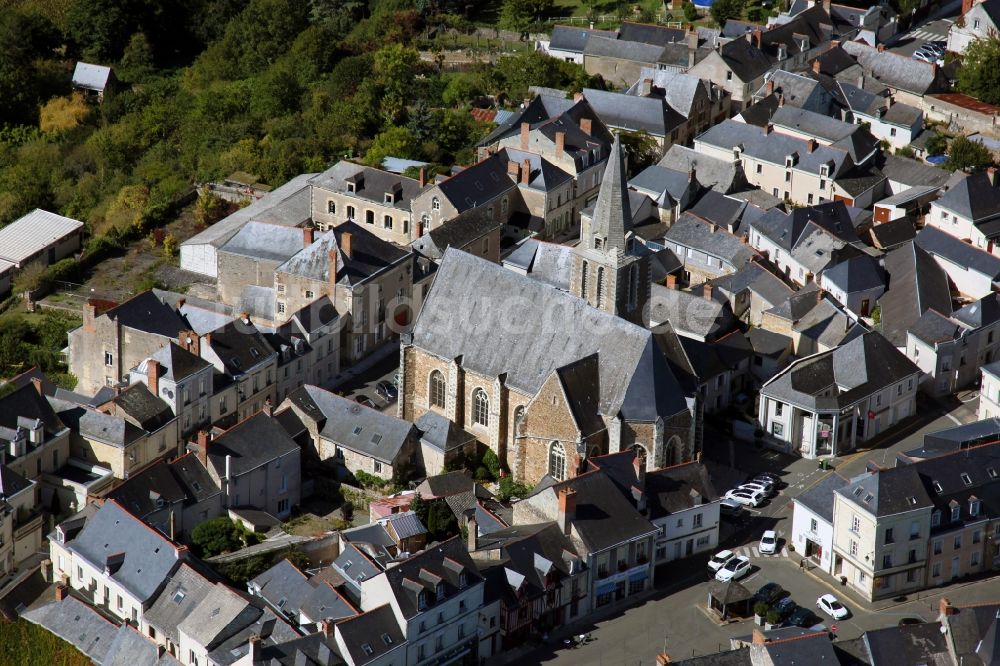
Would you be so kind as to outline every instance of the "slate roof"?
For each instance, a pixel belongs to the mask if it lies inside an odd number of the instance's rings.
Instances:
[[[836,473],[827,476],[795,498],[795,502],[802,505],[831,524],[833,520],[833,495],[839,489],[849,484],[849,480]]]
[[[763,385],[761,394],[811,410],[838,410],[908,377],[919,374],[919,368],[879,333],[869,331],[836,348],[800,359]],[[831,395],[823,395],[835,385],[836,389]]]
[[[429,477],[416,487],[416,491],[425,499],[446,497],[474,490],[475,483],[470,472],[466,470],[457,470]]]
[[[229,637],[232,632],[254,621],[261,613],[260,609],[254,607],[242,596],[232,589],[218,582],[177,626],[178,632],[192,639],[197,644],[211,650],[222,640]]]
[[[428,410],[413,423],[420,434],[420,442],[429,445],[442,452],[449,451],[462,446],[476,437],[469,433],[441,414],[432,410]]]
[[[380,660],[387,654],[405,644],[405,637],[399,628],[396,618],[390,605],[386,604],[375,609],[337,623],[337,631],[341,636],[351,663],[359,666]],[[386,643],[382,638],[383,635],[388,635],[390,642]],[[365,650],[366,644],[370,650]]]
[[[734,233],[740,228],[741,218],[750,205],[746,201],[722,194],[714,190],[707,190],[702,194],[694,205],[686,211],[707,221],[729,229]]]
[[[15,264],[24,262],[83,227],[83,222],[39,209],[34,210],[0,229],[0,259]]]
[[[142,634],[135,628],[128,624],[123,624],[118,630],[100,666],[136,666],[140,664],[151,666],[180,666],[180,662],[167,652],[161,652],[156,643]]]
[[[480,207],[468,210],[460,214],[440,225],[424,233],[421,237],[413,241],[410,246],[416,254],[438,262],[447,248],[452,247],[463,249],[476,240],[481,238],[502,225],[501,221],[490,216],[488,209]]]
[[[927,186],[940,188],[948,181],[952,174],[940,168],[909,158],[885,153],[880,168],[889,181],[901,183],[907,187]]]
[[[810,153],[806,140],[775,131],[767,133],[766,129],[743,123],[730,119],[715,125],[697,138],[698,142],[729,151],[736,146],[742,146],[742,152],[747,156],[774,164],[784,165],[786,156],[797,153],[798,157],[797,168],[804,171],[818,175],[822,166],[833,165],[829,172],[831,178],[837,179],[853,165],[848,150],[831,146],[818,145]]]
[[[256,221],[295,227],[301,225],[311,218],[311,188],[308,180],[318,174],[306,173],[297,176],[243,208],[235,212],[180,244],[183,246],[208,245],[218,248],[222,246],[250,221]]]
[[[301,636],[287,623],[274,614],[270,609],[265,607],[256,619],[220,642],[208,655],[209,663],[227,666],[236,662],[247,654],[249,637],[255,635],[262,638],[261,646],[262,651],[276,645],[297,639]]]
[[[990,253],[980,249],[932,226],[925,226],[916,236],[914,243],[931,255],[945,259],[952,263],[996,280],[1000,279],[1000,258]]]
[[[219,249],[219,252],[282,263],[304,248],[304,235],[301,228],[282,225],[250,221]]]
[[[943,90],[945,86],[938,74],[935,66],[888,50],[882,51],[861,42],[849,41],[841,44],[841,48],[850,55],[854,57],[862,68],[881,84],[922,96],[926,94]]]
[[[186,563],[182,563],[168,579],[162,591],[143,614],[143,620],[155,628],[160,633],[166,636],[175,645],[179,645],[178,625],[190,615],[216,585]]]
[[[153,354],[150,358],[159,362],[161,370],[159,378],[177,382],[181,381],[201,370],[211,366],[209,362],[189,352],[175,343],[170,341],[165,347]],[[144,361],[136,368],[145,375],[148,371],[148,361]]]
[[[107,495],[119,502],[124,508],[139,518],[143,518],[156,511],[176,503],[185,501],[188,497],[184,488],[174,476],[168,463],[161,460],[137,474],[132,476]]]
[[[623,94],[592,89],[584,89],[583,93],[592,107],[606,125],[629,131],[644,131],[652,136],[667,137],[672,130],[685,122],[686,118],[668,105],[664,99],[653,97],[636,97]]]
[[[176,339],[180,331],[187,328],[186,324],[173,308],[160,301],[152,291],[146,291],[103,313],[110,319],[118,322],[121,326],[169,338]]]
[[[429,611],[433,611],[440,601],[436,601],[435,590],[437,582],[443,582],[445,591],[445,601],[459,591],[482,583],[482,579],[461,538],[456,536],[431,547],[397,563],[382,574],[386,577],[390,589],[397,602],[402,617],[408,620],[425,611],[418,610],[416,589],[426,590]],[[466,582],[465,587],[461,585],[460,576],[464,573]]]
[[[595,34],[612,37],[615,35],[614,31],[594,30],[575,26],[555,25],[552,29],[549,48],[559,50],[582,53],[590,35]]]
[[[742,177],[742,172],[738,162],[729,162],[705,155],[685,146],[673,145],[658,162],[658,166],[688,175],[692,168],[696,170],[697,179],[700,184],[721,193],[728,193],[733,189]]]
[[[763,51],[757,48],[746,39],[735,39],[719,47],[718,52],[724,62],[732,71],[734,76],[743,82],[749,82],[760,77],[773,66],[772,58]]]
[[[337,269],[336,282],[351,285],[360,283],[411,255],[409,251],[383,240],[355,222],[350,221],[341,224],[321,235],[308,247],[304,248],[275,269],[275,273],[283,273],[325,283],[329,283],[329,252],[337,252]],[[351,256],[347,255],[343,247],[343,236],[346,232],[351,234]]]
[[[884,286],[886,281],[884,272],[876,259],[866,254],[862,254],[838,263],[826,269],[822,278],[831,282],[848,294],[876,289]]]
[[[588,553],[595,553],[635,538],[655,532],[656,528],[627,501],[609,476],[600,471],[591,471],[552,485],[536,493],[552,493],[555,497],[562,488],[570,488],[576,491],[576,515],[572,523],[574,533]],[[533,509],[537,510],[530,497],[520,501]],[[544,520],[555,520],[556,516],[538,515]],[[550,506],[557,506],[554,500]]]
[[[463,367],[489,377],[507,373],[507,385],[533,396],[553,371],[597,352],[600,363],[600,406],[602,414],[621,414],[628,420],[654,420],[657,415],[672,415],[687,409],[675,378],[671,374],[649,331],[589,306],[582,300],[463,252],[447,250],[434,285],[417,318],[412,335],[413,345],[446,360],[462,356]],[[483,288],[469,292],[468,284],[480,284]]]
[[[66,429],[64,425],[47,399],[38,393],[33,383],[29,383],[7,395],[0,398],[0,441],[9,442],[19,428],[25,428],[38,420],[42,421],[44,432],[50,437],[56,435]],[[28,447],[32,446],[29,441]]]
[[[202,344],[207,344],[222,362],[225,372],[232,376],[241,376],[252,368],[265,362],[276,354],[275,350],[270,346],[262,333],[253,324],[249,326],[241,320],[237,320],[211,332],[211,339],[203,339]]]
[[[654,64],[659,62],[665,46],[633,41],[628,41],[596,35],[591,35],[584,48],[584,55],[594,57],[606,57],[627,60],[631,62]]]
[[[208,448],[208,461],[219,477],[225,476],[227,455],[231,457],[231,474],[236,477],[247,473],[273,460],[298,450],[298,446],[276,420],[262,412],[258,412],[210,441]]]
[[[119,412],[136,422],[142,429],[152,433],[160,429],[176,418],[169,406],[165,401],[151,393],[146,385],[142,383],[136,383],[124,389],[111,401]]]
[[[951,317],[972,328],[980,328],[997,322],[1000,318],[1000,294],[992,292],[972,302],[953,312]]]
[[[8,500],[17,494],[31,487],[34,483],[11,469],[6,465],[0,465],[0,500]]]
[[[793,293],[793,289],[775,275],[755,261],[751,261],[734,273],[711,279],[709,283],[731,294],[737,294],[745,289],[751,291],[755,298],[760,298],[773,307],[784,301]]]
[[[166,578],[170,575],[181,558],[181,551],[175,548],[169,540],[128,512],[114,500],[107,500],[68,547],[98,570],[103,572],[109,556],[124,553],[124,562],[109,577],[143,603],[152,598]]]
[[[309,179],[311,185],[327,191],[338,192],[356,198],[364,199],[385,206],[395,207],[408,212],[410,208],[410,203],[422,190],[418,180],[378,169],[341,160],[325,171]],[[360,187],[354,192],[348,191],[348,181],[357,182],[360,174],[361,178]],[[398,191],[398,195],[390,205],[385,202],[385,195]]]
[[[966,219],[970,219],[977,225],[1000,215],[1000,179],[995,179],[996,184],[990,181],[989,175],[984,171],[978,171],[967,176],[951,187],[931,205],[943,208]]]
[[[79,61],[75,67],[72,79],[73,86],[80,87],[100,92],[105,90],[112,75],[112,70],[110,67],[87,63]]]
[[[701,219],[690,213],[686,212],[681,214],[667,232],[665,236],[666,241],[682,245],[688,248],[693,248],[709,255],[722,259],[736,270],[746,265],[755,254],[754,250],[735,236],[724,229],[713,228],[713,224]]]
[[[697,462],[687,462],[651,472],[646,475],[645,491],[647,499],[648,517],[654,520],[658,518],[712,502],[718,497],[705,466]],[[695,495],[700,501],[695,504]]]
[[[792,339],[788,336],[759,327],[754,327],[746,333],[747,339],[756,355],[766,356],[774,358],[779,357],[789,351],[792,346]]]
[[[929,308],[948,316],[952,311],[950,290],[947,275],[930,255],[914,242],[910,241],[888,253],[884,259],[884,266],[888,276],[888,290],[878,299],[881,310],[882,333],[896,346],[901,347],[905,345],[907,331]]]
[[[408,440],[415,436],[415,427],[409,422],[359,404],[352,400],[312,385],[306,385],[295,390],[288,397],[293,403],[321,424],[320,437],[335,442],[339,446],[390,464],[394,463],[401,450]]]
[[[805,242],[811,234],[820,231],[843,243],[852,243],[860,240],[855,231],[847,206],[841,200],[800,208],[796,208],[787,214],[777,209],[771,209],[751,224],[751,228],[783,249],[790,251],[798,245]],[[828,255],[823,263],[830,261]]]
[[[524,597],[531,598],[541,594],[547,588],[546,579],[556,581],[570,574],[573,561],[579,560],[571,540],[562,532],[557,524],[550,522],[533,525],[507,527],[481,537],[480,550],[500,549],[501,566],[518,575],[513,578],[521,584],[516,591],[506,576],[503,594],[509,601]]]
[[[933,502],[922,483],[916,464],[883,469],[875,473],[870,472],[852,480],[846,485],[835,492],[866,512],[876,516],[884,516],[933,507]]]
[[[798,132],[804,133],[830,143],[839,141],[862,129],[861,126],[819,113],[789,105],[784,105],[775,110],[771,118],[771,122],[776,129],[785,128]]]
[[[674,70],[662,70],[657,68],[643,67],[638,81],[626,91],[628,95],[638,96],[642,94],[644,80],[651,80],[651,89],[650,96],[664,99],[671,108],[685,118],[689,118],[695,110],[694,105],[699,90],[703,90],[708,94],[708,87],[702,80],[697,77]]]
[[[44,628],[70,644],[96,663],[102,663],[114,641],[119,627],[110,622],[89,605],[68,594],[62,601],[55,601],[45,605],[25,611],[21,617]]]
[[[712,338],[729,329],[735,324],[734,316],[728,302],[724,297],[707,299],[701,294],[674,289],[658,284],[652,284],[649,301],[649,317],[651,322],[661,323],[668,320],[675,329],[686,331],[701,337]]]
[[[514,266],[526,272],[530,277],[563,291],[569,291],[573,256],[573,249],[568,246],[541,241],[534,238],[526,238],[517,245],[514,251],[503,260],[504,267]]]
[[[630,187],[649,196],[656,201],[658,205],[664,208],[671,208],[675,202],[680,203],[682,209],[687,207],[690,201],[700,188],[697,179],[691,180],[689,171],[682,172],[677,170],[657,165],[651,165],[635,176],[628,183]]]
[[[871,235],[876,247],[889,251],[897,248],[915,238],[916,230],[912,221],[904,216],[884,223],[874,225],[871,230]]]

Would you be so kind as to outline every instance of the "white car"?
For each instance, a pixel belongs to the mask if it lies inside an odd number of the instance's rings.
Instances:
[[[708,567],[710,571],[714,573],[719,571],[724,565],[736,556],[736,554],[729,550],[723,550],[714,555],[708,562]]]
[[[759,547],[759,552],[763,554],[772,554],[776,552],[777,544],[777,538],[775,530],[766,530],[763,534],[760,540]]]
[[[848,609],[840,603],[838,599],[833,594],[825,594],[817,599],[817,607],[822,611],[834,619],[839,620],[846,618],[849,614]]]
[[[749,490],[734,489],[727,492],[724,497],[726,499],[731,499],[745,506],[758,507],[766,498],[766,494]]]
[[[739,555],[729,560],[715,575],[716,581],[726,582],[732,580],[736,580],[748,574],[751,568],[751,562],[746,556]]]
[[[771,489],[773,486],[769,487],[756,482],[749,482],[739,485],[738,490],[749,490],[755,492],[760,492],[766,496],[770,495]]]

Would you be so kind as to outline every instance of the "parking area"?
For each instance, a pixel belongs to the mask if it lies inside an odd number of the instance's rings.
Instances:
[[[891,46],[889,50],[902,55],[911,56],[915,50],[927,42],[937,42],[946,43],[949,30],[955,19],[951,17],[947,17],[934,20],[924,24],[910,31]]]
[[[381,382],[386,382],[394,385],[399,366],[398,348],[394,353],[388,353],[374,363],[366,367],[352,371],[336,386],[335,391],[344,396],[354,399],[364,396],[372,401],[377,409],[395,415],[396,405],[396,399],[388,399],[377,390],[377,385]]]

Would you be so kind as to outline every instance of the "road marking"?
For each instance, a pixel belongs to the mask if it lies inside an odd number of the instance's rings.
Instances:
[[[965,423],[954,416],[949,412],[944,415],[951,420],[956,424],[961,426]]]

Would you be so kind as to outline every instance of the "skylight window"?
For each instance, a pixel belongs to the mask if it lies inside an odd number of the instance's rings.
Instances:
[[[961,473],[961,478],[963,482],[966,486],[971,486],[973,482],[969,474],[965,473]]]
[[[386,645],[392,645],[393,642],[391,637],[388,633],[383,633],[381,637],[383,641]]]
[[[179,589],[175,593],[172,599],[174,603],[178,604],[185,598],[186,594],[184,590]]]
[[[942,487],[940,483],[940,482],[935,480],[932,483],[934,490],[938,493],[942,493],[943,491]]]
[[[377,433],[373,435],[371,439],[371,443],[375,444],[379,444],[382,438],[381,434]]]
[[[873,498],[873,494],[869,493],[869,495],[868,493],[864,499],[865,504],[866,503],[870,503]]]
[[[362,432],[363,428],[362,426],[356,426],[353,430],[353,435],[358,435]]]
[[[991,467],[986,469],[989,477],[992,479],[996,479],[998,476],[997,469]]]
[[[854,490],[853,494],[855,497],[859,497],[863,492],[863,488],[859,486]]]

